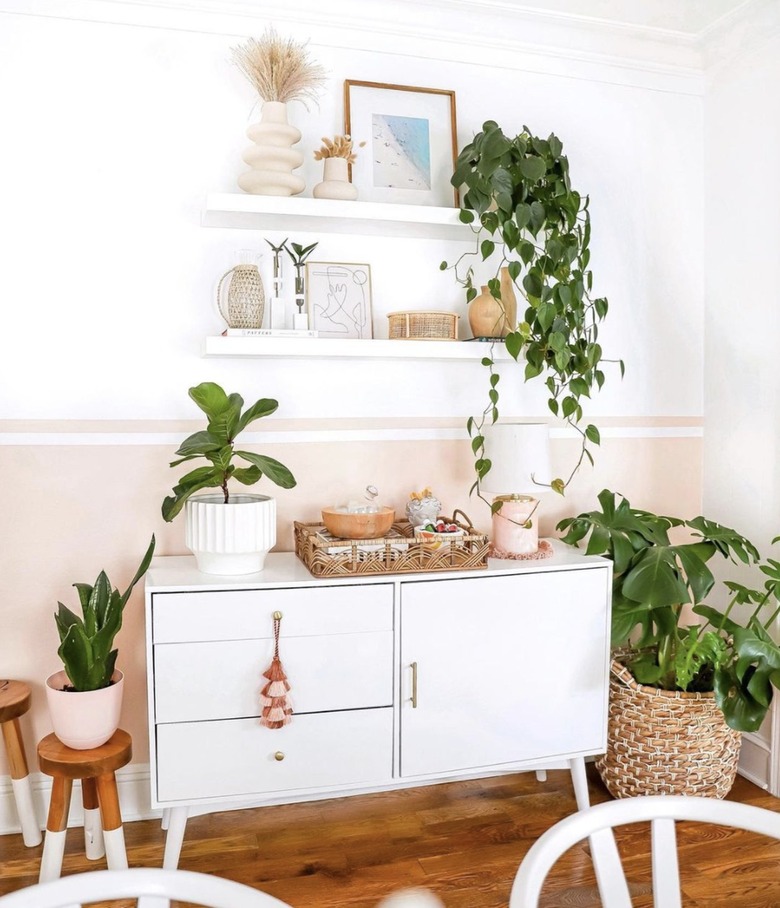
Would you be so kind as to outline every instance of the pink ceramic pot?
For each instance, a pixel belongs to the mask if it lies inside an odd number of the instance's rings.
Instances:
[[[70,682],[65,671],[54,672],[46,681],[46,692],[49,711],[55,736],[64,744],[74,749],[83,750],[97,747],[109,740],[119,726],[123,691],[123,673],[117,670],[112,675],[113,685],[94,691],[81,692],[62,690]]]

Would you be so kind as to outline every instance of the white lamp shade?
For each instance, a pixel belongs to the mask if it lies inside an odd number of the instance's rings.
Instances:
[[[551,483],[551,472],[548,425],[544,423],[497,423],[483,428],[484,446],[484,457],[493,463],[482,484],[484,491],[495,495],[518,494],[538,494],[544,490],[543,485]]]

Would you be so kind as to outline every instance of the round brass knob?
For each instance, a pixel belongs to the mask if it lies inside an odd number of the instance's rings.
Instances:
[[[274,755],[274,759],[277,761],[281,761],[285,759],[285,755],[282,751],[277,751]]]

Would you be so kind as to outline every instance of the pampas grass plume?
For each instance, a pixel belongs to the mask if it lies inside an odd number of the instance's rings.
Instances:
[[[250,38],[242,45],[232,48],[233,61],[256,89],[262,100],[286,103],[292,100],[299,100],[308,108],[307,101],[316,102],[318,94],[326,79],[325,68],[311,61],[305,44],[280,37],[273,27],[269,27],[260,39]]]

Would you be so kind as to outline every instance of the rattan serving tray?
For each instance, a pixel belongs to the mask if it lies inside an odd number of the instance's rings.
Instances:
[[[486,567],[489,544],[487,535],[478,533],[473,527],[452,520],[467,533],[454,539],[447,539],[446,534],[434,544],[415,540],[413,526],[404,521],[395,523],[386,537],[370,540],[350,540],[333,538],[327,532],[323,524],[294,522],[295,546],[296,553],[313,575],[327,577],[366,574],[401,573],[475,569]]]

